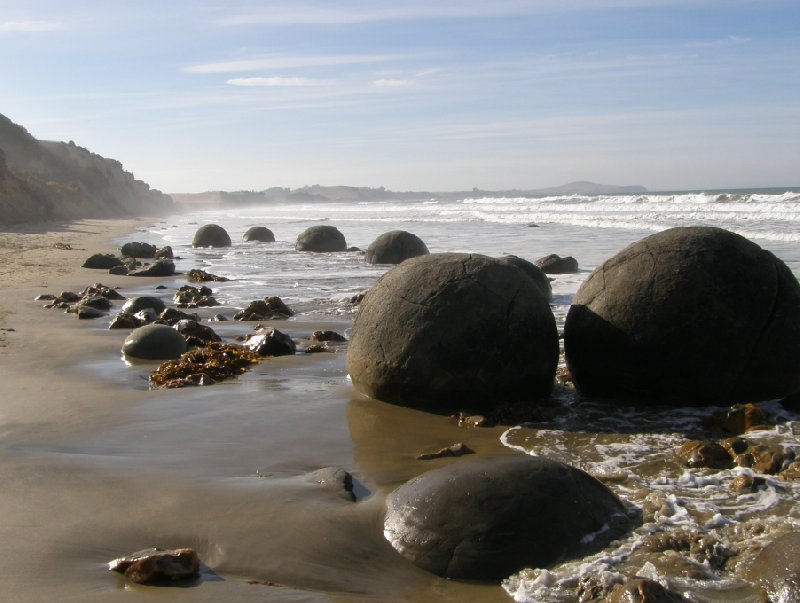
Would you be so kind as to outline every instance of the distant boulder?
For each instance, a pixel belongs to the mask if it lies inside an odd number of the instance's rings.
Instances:
[[[690,227],[669,229],[634,243],[596,269],[577,291],[565,321],[564,340],[567,363],[576,385],[584,394],[654,404],[725,404],[780,398],[800,390],[800,286],[789,268],[772,254],[744,237],[719,228]]]
[[[444,253],[426,255],[406,260],[383,275],[364,297],[352,328],[347,355],[347,368],[356,389],[374,398],[403,405],[443,408],[466,404],[490,408],[501,401],[531,400],[548,396],[553,385],[559,350],[557,329],[547,296],[526,272],[510,261],[476,254]]]
[[[106,254],[96,253],[86,259],[82,266],[82,267],[92,269],[110,269],[119,266],[123,266],[122,261],[117,257],[111,254]]]
[[[409,232],[401,230],[396,230],[381,234],[368,247],[365,257],[365,262],[369,264],[398,264],[405,260],[410,258],[429,254],[429,250],[423,241],[417,236]]]
[[[214,224],[206,224],[197,230],[193,239],[192,246],[196,248],[207,247],[219,248],[231,246],[232,242],[230,237],[225,229],[218,225]]]
[[[274,233],[268,228],[261,226],[252,226],[243,234],[243,241],[248,242],[256,241],[257,242],[274,242],[275,240]]]
[[[175,329],[166,325],[158,324],[150,324],[133,330],[125,340],[122,347],[122,353],[127,356],[135,358],[151,360],[166,360],[179,358],[187,349],[187,343],[184,337]]]
[[[120,249],[121,254],[123,257],[144,258],[154,258],[158,250],[157,246],[142,242],[130,242],[124,244]]]
[[[295,247],[297,251],[326,252],[332,252],[347,251],[347,246],[346,241],[344,236],[336,227],[328,225],[316,225],[308,228],[298,236]]]
[[[175,266],[172,260],[166,259],[159,259],[146,267],[128,272],[128,276],[147,277],[160,277],[171,276],[175,274]]]
[[[565,257],[561,257],[556,254],[551,254],[535,261],[535,265],[542,269],[547,274],[562,274],[575,273],[579,272],[579,268],[577,260],[573,257],[569,256]]]

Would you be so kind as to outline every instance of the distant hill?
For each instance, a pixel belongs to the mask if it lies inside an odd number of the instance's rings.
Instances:
[[[39,141],[23,128],[0,114],[0,224],[86,218],[111,218],[159,214],[174,208],[172,198],[152,188],[124,170],[120,162],[100,156],[70,142]]]
[[[322,186],[318,185],[306,186],[295,189],[275,187],[260,191],[238,191],[234,192],[216,191],[188,194],[172,193],[174,201],[184,204],[214,205],[219,204],[256,204],[268,202],[382,201],[389,200],[454,199],[473,197],[521,197],[538,198],[557,195],[587,195],[634,194],[648,192],[645,187],[636,185],[624,186],[599,184],[586,181],[578,181],[556,187],[527,190],[514,189],[510,190],[492,191],[475,188],[469,191],[431,192],[414,191],[394,192],[381,187],[377,188],[345,186]]]

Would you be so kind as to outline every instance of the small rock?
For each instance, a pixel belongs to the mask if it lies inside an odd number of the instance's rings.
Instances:
[[[82,320],[89,319],[94,319],[99,318],[105,316],[105,312],[98,309],[90,306],[78,305],[76,308],[76,313],[78,318]]]
[[[112,319],[109,325],[109,329],[133,329],[142,326],[142,321],[134,315],[127,312],[120,312]]]
[[[450,446],[431,453],[426,453],[416,456],[417,460],[431,460],[446,457],[457,457],[473,453],[475,452],[464,444],[459,442]]]
[[[52,294],[41,294],[34,298],[34,301],[51,301],[56,299],[56,296]]]
[[[296,347],[291,337],[280,331],[268,326],[255,335],[249,337],[245,343],[245,347],[257,353],[261,356],[274,356],[293,355],[296,351]]]
[[[168,550],[153,548],[139,551],[129,556],[116,559],[109,563],[109,569],[123,574],[131,581],[138,584],[160,584],[193,579],[198,577],[200,565],[198,556],[195,551],[189,548],[183,548]]]
[[[350,501],[355,501],[355,496],[353,493],[353,479],[350,473],[340,468],[332,467],[327,467],[315,471],[309,474],[309,479],[313,482],[317,483],[325,489],[337,494]]]
[[[334,331],[329,330],[323,331],[319,330],[312,333],[309,337],[309,341],[323,341],[342,342],[346,342],[347,340],[344,336]]]
[[[158,259],[150,265],[140,269],[131,271],[128,272],[128,276],[143,277],[160,277],[171,276],[175,274],[175,265],[171,260],[165,259]]]
[[[98,254],[93,255],[86,259],[82,266],[82,267],[92,269],[110,269],[121,266],[123,265],[121,260],[117,257],[111,254]]]
[[[225,282],[229,280],[227,277],[212,274],[200,269],[192,269],[187,272],[187,279],[191,282],[207,282],[211,281],[220,282]]]
[[[577,260],[571,256],[561,257],[556,254],[551,254],[535,261],[535,265],[542,269],[546,274],[560,274],[575,273],[579,272],[579,268]]]
[[[766,487],[766,479],[760,476],[746,475],[739,475],[730,483],[730,490],[735,493],[751,493],[763,488]]]
[[[692,468],[707,467],[721,469],[730,467],[732,463],[731,458],[727,451],[722,445],[717,442],[709,440],[692,440],[683,444],[676,453],[677,458],[687,467]]]
[[[634,576],[628,580],[625,584],[614,586],[606,600],[606,603],[689,603],[682,595],[669,591],[656,581],[645,578]]]
[[[158,259],[174,259],[174,254],[171,246],[165,246],[157,251],[154,257]]]

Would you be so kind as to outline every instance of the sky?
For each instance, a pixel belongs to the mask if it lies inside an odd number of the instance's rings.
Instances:
[[[167,193],[341,184],[416,191],[536,189],[579,180],[671,190],[800,185],[800,1],[794,0],[241,0],[0,0],[0,112],[41,139],[72,141],[99,154],[119,160],[134,176]]]

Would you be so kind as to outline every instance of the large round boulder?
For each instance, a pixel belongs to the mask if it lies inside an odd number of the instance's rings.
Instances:
[[[201,247],[212,247],[216,248],[223,247],[229,247],[232,243],[230,237],[224,228],[215,224],[207,224],[202,226],[197,230],[193,239],[192,246],[196,248]]]
[[[429,254],[429,250],[423,241],[417,236],[409,232],[401,230],[396,230],[380,234],[369,246],[365,255],[365,262],[371,264],[398,264],[405,260],[410,258]]]
[[[541,457],[514,456],[459,462],[422,474],[396,489],[388,496],[384,527],[384,536],[399,553],[419,567],[443,577],[482,580],[499,580],[526,567],[547,567],[571,556],[583,555],[601,547],[626,529],[628,524],[623,505],[609,489],[588,474],[574,467]]]
[[[780,398],[800,389],[800,285],[786,265],[769,252],[737,234],[709,226],[668,229],[633,244],[595,270],[579,289],[567,316],[564,333],[567,362],[576,386],[585,394],[642,403],[689,404],[724,404]]]
[[[150,324],[133,330],[124,341],[122,348],[123,354],[129,357],[150,360],[166,360],[178,358],[187,350],[187,343],[183,336],[175,329],[166,325],[158,324]]]
[[[252,226],[243,234],[243,241],[248,242],[274,242],[275,240],[274,233],[269,228],[261,226]]]
[[[316,225],[306,229],[298,236],[295,247],[297,251],[326,252],[330,252],[347,251],[347,246],[346,241],[344,236],[336,227],[328,225]]]
[[[558,335],[547,297],[525,271],[510,261],[475,254],[448,253],[421,256],[407,260],[385,273],[363,299],[352,329],[347,356],[347,367],[355,388],[374,398],[403,405],[448,408],[467,404],[476,407],[490,407],[502,400],[530,400],[547,396],[551,390],[558,358]]]
[[[127,313],[134,314],[148,308],[152,308],[158,315],[166,309],[166,304],[160,298],[149,296],[138,296],[129,298],[122,307],[122,311]]]

